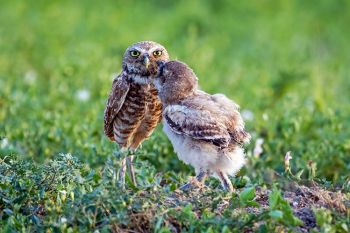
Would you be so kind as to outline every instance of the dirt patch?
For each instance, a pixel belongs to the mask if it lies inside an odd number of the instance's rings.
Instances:
[[[346,198],[344,194],[340,192],[334,192],[326,190],[316,185],[311,187],[301,186],[296,186],[292,187],[292,190],[284,192],[284,198],[288,200],[291,204],[294,209],[298,209],[300,208],[314,206],[312,207],[320,208],[322,207],[327,208],[334,209],[340,212],[345,213],[347,209],[345,203]]]
[[[323,208],[332,209],[340,213],[346,213],[347,209],[349,209],[349,201],[345,194],[340,192],[335,192],[327,190],[315,184],[314,184],[309,187],[302,185],[298,185],[293,183],[284,188],[283,192],[283,196],[289,203],[293,210],[295,216],[296,216],[303,221],[304,225],[298,228],[300,232],[309,232],[311,229],[316,227],[316,219],[312,208]],[[193,205],[193,210],[200,216],[201,203],[212,203],[213,212],[220,217],[225,209],[233,203],[230,197],[225,197],[217,198],[217,192],[211,190],[207,187],[203,187],[200,189],[194,189],[189,192],[184,192],[177,190],[172,193],[166,200],[165,204],[170,207],[183,206],[190,203]],[[256,194],[255,201],[259,203],[260,207],[246,207],[245,210],[250,213],[258,215],[269,208],[269,195],[272,190],[260,187],[256,187]],[[239,216],[240,211],[244,211],[244,209],[237,209],[237,216]]]
[[[314,213],[312,209],[315,208],[323,208],[332,209],[345,214],[349,206],[348,199],[343,193],[339,192],[335,192],[327,190],[315,184],[309,187],[303,185],[291,184],[283,193],[283,197],[288,201],[290,205],[293,209],[294,215],[303,221],[304,225],[298,228],[302,232],[310,232],[308,231],[316,226],[316,221]],[[256,201],[260,204],[261,208],[256,208],[248,207],[247,211],[251,213],[260,214],[262,210],[268,208],[268,197],[271,190],[263,189],[257,186],[256,191]]]

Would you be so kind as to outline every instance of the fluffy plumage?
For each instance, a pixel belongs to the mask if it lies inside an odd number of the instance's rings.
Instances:
[[[150,136],[156,126],[161,120],[161,114],[162,106],[157,95],[157,91],[151,81],[157,73],[159,64],[164,62],[169,59],[166,49],[161,45],[157,43],[149,41],[144,41],[131,45],[125,52],[122,64],[122,72],[113,80],[112,89],[108,98],[104,114],[104,132],[111,140],[116,142],[122,149],[129,150],[127,149],[135,150],[144,140]],[[122,170],[121,179],[124,179],[125,161],[122,161]]]
[[[192,165],[196,171],[197,177],[203,180],[203,173],[213,175],[219,178],[226,189],[232,191],[233,187],[227,175],[235,175],[245,163],[244,152],[241,145],[248,142],[250,138],[249,134],[244,130],[244,123],[239,112],[239,106],[222,94],[210,95],[202,91],[198,90],[198,79],[192,70],[185,64],[178,61],[169,61],[161,68],[160,73],[155,80],[155,85],[158,90],[160,98],[163,104],[164,130],[172,143],[179,158],[187,164]]]

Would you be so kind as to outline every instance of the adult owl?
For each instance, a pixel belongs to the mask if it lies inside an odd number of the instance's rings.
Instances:
[[[232,193],[233,187],[228,176],[236,174],[245,163],[245,157],[242,145],[250,140],[250,135],[244,130],[244,123],[239,112],[239,106],[222,94],[217,94],[211,95],[199,90],[197,78],[193,71],[184,63],[177,61],[171,61],[166,63],[160,68],[160,72],[154,81],[156,87],[163,106],[163,123],[164,131],[170,140],[179,158],[187,164],[191,165],[195,168],[197,181],[195,182],[203,182],[206,176],[213,175],[219,178],[224,188]],[[192,184],[187,184],[182,188],[188,188]]]
[[[150,136],[156,126],[161,120],[161,114],[162,106],[157,95],[157,91],[151,81],[157,73],[159,64],[166,62],[169,58],[167,51],[163,46],[155,42],[149,41],[143,41],[134,44],[127,48],[123,57],[121,73],[113,80],[112,89],[109,96],[104,113],[104,132],[111,140],[116,142],[120,146],[122,153],[128,153],[121,162],[121,168],[119,174],[119,179],[124,187],[125,183],[125,176],[126,168],[128,168],[132,181],[136,186],[136,181],[133,166],[133,155],[129,155],[130,152],[134,152],[142,142]]]

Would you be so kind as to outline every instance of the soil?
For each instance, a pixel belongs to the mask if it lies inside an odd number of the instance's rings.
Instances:
[[[317,227],[313,208],[317,209],[322,208],[331,209],[340,213],[345,214],[350,207],[350,203],[348,198],[344,193],[327,190],[313,183],[308,186],[292,183],[283,188],[283,197],[287,200],[294,211],[294,215],[305,223],[297,229],[301,232],[308,232],[313,228]],[[194,189],[189,192],[183,192],[179,190],[175,190],[167,199],[167,206],[174,208],[178,206],[183,206],[191,202],[195,209],[199,202],[206,203],[212,203],[214,196],[210,194],[211,191],[206,187],[202,187],[199,189]],[[268,208],[268,197],[271,190],[260,187],[256,187],[256,196],[255,201],[259,203],[260,207],[247,207],[244,209],[248,212],[258,215]],[[214,211],[219,217],[230,204],[230,198],[223,198],[216,206]],[[258,222],[256,227],[257,227],[264,222]],[[200,208],[198,208],[198,216],[200,216]],[[244,210],[237,210],[237,214],[239,217],[239,212]]]

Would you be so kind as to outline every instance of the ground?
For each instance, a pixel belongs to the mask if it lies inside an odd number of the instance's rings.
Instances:
[[[32,231],[95,232],[253,232],[348,232],[350,227],[349,197],[350,181],[349,173],[350,165],[350,77],[350,32],[347,25],[350,20],[350,5],[348,1],[252,1],[199,1],[99,1],[8,1],[1,4],[0,17],[0,229],[5,232],[25,232]],[[252,135],[252,142],[246,146],[247,164],[232,181],[237,191],[232,194],[225,193],[216,179],[209,179],[203,188],[183,192],[177,189],[194,175],[193,170],[178,160],[160,125],[136,155],[137,188],[129,182],[123,191],[116,180],[120,157],[119,149],[103,135],[103,111],[114,74],[120,71],[122,54],[128,45],[141,40],[154,40],[164,45],[172,58],[187,62],[198,75],[201,88],[210,93],[223,93],[240,105],[248,130]],[[289,150],[292,158],[287,164],[285,157]]]

